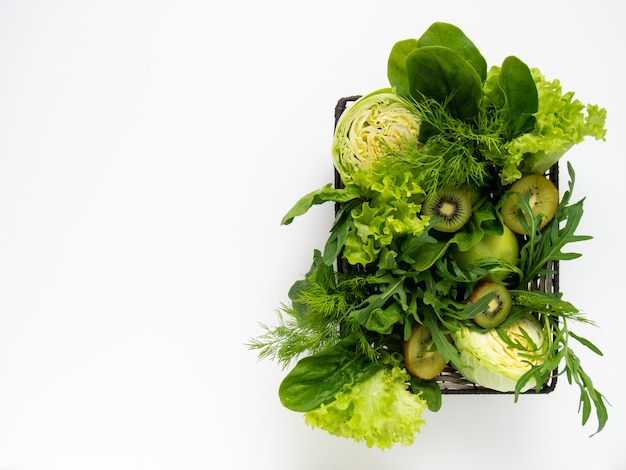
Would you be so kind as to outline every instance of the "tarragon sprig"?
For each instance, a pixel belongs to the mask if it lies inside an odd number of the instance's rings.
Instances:
[[[562,367],[558,374],[565,374],[569,383],[578,385],[580,390],[579,411],[582,415],[582,425],[587,423],[594,407],[598,424],[597,433],[603,429],[608,418],[606,397],[595,388],[591,378],[582,367],[580,359],[570,347],[570,338],[602,357],[602,351],[590,341],[570,331],[569,325],[571,321],[595,325],[570,303],[563,300],[560,293],[547,293],[528,291],[528,284],[540,275],[551,274],[546,267],[549,263],[576,259],[582,255],[574,252],[565,252],[564,248],[567,244],[591,239],[593,237],[575,233],[583,213],[583,199],[575,203],[570,202],[574,186],[575,174],[572,166],[568,161],[569,185],[560,202],[553,220],[542,232],[539,228],[542,216],[533,217],[528,197],[520,197],[520,221],[528,234],[528,239],[522,248],[520,256],[520,268],[524,274],[519,283],[519,290],[513,292],[517,309],[529,311],[541,315],[545,324],[545,361],[540,364],[531,364],[531,368],[517,382],[515,393],[516,401],[520,392],[531,378],[535,378],[538,389],[544,384],[554,371]]]
[[[515,392],[516,402],[520,392],[532,377],[537,382],[537,391],[545,383],[554,371],[561,367],[558,375],[565,374],[570,385],[575,383],[580,388],[579,411],[582,415],[582,424],[585,425],[588,421],[594,408],[598,425],[594,434],[599,433],[605,426],[608,419],[607,406],[608,402],[606,398],[595,386],[591,378],[582,367],[580,359],[570,346],[570,340],[573,339],[599,356],[603,355],[602,351],[589,340],[570,331],[568,322],[573,319],[579,321],[583,319],[577,309],[566,314],[562,313],[554,317],[555,310],[548,305],[545,310],[537,312],[544,315],[545,333],[545,362],[538,364],[531,364],[531,368],[517,381]]]

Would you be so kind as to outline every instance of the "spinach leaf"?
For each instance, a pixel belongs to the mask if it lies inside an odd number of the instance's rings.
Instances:
[[[436,22],[431,25],[419,39],[407,39],[396,42],[392,48],[388,59],[387,72],[389,83],[398,95],[408,98],[412,96],[411,89],[411,73],[407,68],[407,57],[418,48],[434,46],[439,46],[447,48],[455,52],[473,68],[482,83],[487,77],[487,62],[473,42],[465,35],[461,29],[451,24],[442,22]]]
[[[500,86],[498,81],[500,72],[500,67],[493,67],[483,85],[483,107],[486,109],[491,108],[495,108],[496,110],[500,110],[504,109],[506,102],[506,97],[504,92]]]
[[[319,407],[323,403],[331,402],[345,385],[350,385],[370,377],[383,366],[370,361],[366,356],[357,353],[356,342],[351,338],[347,338],[313,355],[300,359],[294,367],[284,378],[279,387],[279,397],[283,405],[292,411],[307,412]]]
[[[406,98],[410,97],[410,86],[406,66],[406,58],[411,52],[417,48],[418,39],[407,39],[395,43],[391,50],[388,60],[387,73],[389,82],[391,86],[399,96]]]
[[[418,47],[431,46],[444,46],[456,52],[473,67],[482,81],[486,80],[487,70],[487,63],[485,59],[473,42],[465,35],[461,29],[449,23],[434,22],[419,39],[417,45]]]
[[[514,56],[509,56],[503,62],[498,78],[498,84],[505,97],[504,109],[508,115],[509,123],[509,140],[517,137],[522,134],[532,131],[535,123],[535,119],[534,115],[538,109],[538,92],[530,70],[526,64]]]
[[[410,87],[410,92],[413,98],[420,102],[424,97],[431,98],[440,103],[445,103],[448,110],[454,117],[463,120],[469,120],[476,117],[479,111],[482,97],[482,80],[472,65],[456,52],[449,48],[441,46],[424,46],[413,51],[407,56],[406,64]]]

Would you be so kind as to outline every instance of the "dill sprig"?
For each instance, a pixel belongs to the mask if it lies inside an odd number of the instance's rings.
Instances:
[[[373,360],[377,354],[367,333],[362,326],[350,313],[362,305],[380,279],[376,275],[357,273],[339,273],[334,271],[333,267],[321,262],[317,252],[311,271],[303,279],[295,283],[290,290],[291,303],[282,305],[277,312],[278,322],[276,326],[260,325],[264,333],[248,342],[247,347],[258,351],[259,359],[269,358],[286,368],[292,361],[305,354],[313,354],[335,343],[345,336],[352,336],[361,351]]]
[[[325,345],[335,342],[339,339],[339,331],[334,323],[328,322],[326,328],[319,325],[308,324],[298,321],[297,313],[293,307],[283,304],[281,309],[277,311],[278,325],[270,327],[264,324],[259,325],[266,332],[249,341],[246,345],[249,349],[258,350],[258,359],[264,359],[268,358],[275,361],[285,369],[293,360],[306,353],[314,353],[322,349]]]
[[[390,171],[395,172],[411,171],[418,176],[420,184],[429,196],[438,188],[467,187],[477,189],[490,185],[497,176],[500,166],[504,165],[506,157],[502,149],[505,139],[506,122],[498,113],[483,111],[472,121],[465,121],[454,117],[448,112],[446,104],[425,97],[421,100],[412,102],[416,114],[420,116],[422,129],[420,136],[422,145],[402,146],[397,149],[388,148]]]

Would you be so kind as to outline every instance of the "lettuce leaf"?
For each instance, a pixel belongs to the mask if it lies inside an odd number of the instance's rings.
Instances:
[[[559,80],[548,81],[538,69],[530,69],[536,84],[539,98],[539,106],[536,115],[536,124],[533,132],[524,134],[506,144],[506,149],[510,156],[510,161],[519,162],[519,170],[523,173],[543,173],[556,163],[562,155],[574,145],[583,141],[586,136],[593,137],[597,140],[604,140],[606,132],[605,126],[606,116],[606,110],[595,105],[585,105],[574,97],[573,91],[564,93]],[[514,171],[509,174],[503,173],[501,181],[505,184],[511,183],[516,176]]]
[[[426,422],[421,416],[428,405],[422,397],[409,391],[407,385],[410,377],[406,370],[395,365],[384,368],[368,378],[353,385],[347,385],[336,395],[335,400],[306,413],[305,422],[312,427],[322,429],[336,436],[353,439],[358,442],[364,442],[369,447],[390,448],[396,443],[403,445],[411,445],[414,441],[415,435]]]
[[[410,235],[417,236],[423,232],[429,222],[429,218],[421,213],[421,206],[425,197],[424,192],[418,183],[415,175],[408,171],[392,173],[385,158],[372,163],[371,168],[357,172],[353,176],[354,184],[364,189],[364,201],[352,209],[350,214],[352,226],[347,232],[343,256],[352,265],[372,263],[377,260],[380,252],[391,244],[397,236]]]

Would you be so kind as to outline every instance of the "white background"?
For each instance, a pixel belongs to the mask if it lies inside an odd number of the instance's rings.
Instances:
[[[297,2],[287,1],[0,1],[0,470],[84,469],[224,469],[313,470],[421,468],[514,469],[530,468],[626,470],[623,367],[625,322],[623,277],[624,245],[625,157],[621,140],[625,122],[623,47],[626,42],[621,4],[613,1],[528,1],[509,4],[497,1],[345,1]],[[555,393],[513,401],[509,396],[445,396],[441,412],[424,414],[427,421],[413,446],[380,451],[306,427],[301,415],[282,409],[276,391],[285,371],[271,361],[260,361],[243,344],[261,332],[257,322],[271,323],[291,284],[308,270],[313,249],[322,247],[332,220],[332,207],[318,207],[289,226],[279,226],[280,219],[300,196],[331,181],[330,139],[337,98],[386,87],[386,57],[395,41],[418,36],[434,21],[449,21],[461,27],[494,66],[512,53],[576,93],[578,99],[608,108],[607,142],[586,141],[567,154],[578,174],[575,199],[586,196],[586,213],[579,232],[595,238],[575,246],[584,257],[562,265],[561,286],[565,296],[601,326],[575,329],[604,349],[602,359],[577,347],[585,368],[612,404],[605,431],[589,439],[596,421],[581,427],[577,388],[561,380]]]

